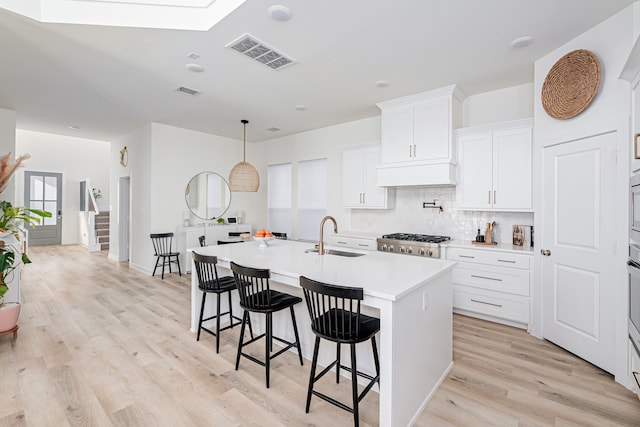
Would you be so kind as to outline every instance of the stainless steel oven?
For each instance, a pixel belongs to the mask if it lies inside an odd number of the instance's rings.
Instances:
[[[629,317],[628,321],[629,337],[633,344],[637,353],[640,355],[640,245],[632,244],[629,247],[628,274],[629,272]]]
[[[629,201],[630,211],[629,213],[630,225],[629,237],[633,242],[640,243],[640,174],[630,177],[630,197]]]

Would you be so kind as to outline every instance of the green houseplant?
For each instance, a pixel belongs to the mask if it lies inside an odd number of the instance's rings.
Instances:
[[[41,210],[14,206],[8,201],[0,201],[0,332],[14,330],[14,338],[17,330],[16,324],[20,309],[19,302],[5,303],[4,296],[9,290],[8,286],[16,269],[21,263],[26,264],[31,262],[26,253],[22,250],[23,246],[21,242],[25,235],[27,226],[32,226],[40,223],[40,218],[51,217],[51,213]],[[29,158],[28,154],[17,157],[15,163],[11,164],[9,160],[11,152],[0,158],[0,193],[3,192],[16,170],[24,160]]]

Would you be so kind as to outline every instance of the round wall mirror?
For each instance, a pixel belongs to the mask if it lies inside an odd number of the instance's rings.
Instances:
[[[185,191],[185,201],[190,211],[199,218],[206,220],[212,220],[221,217],[228,210],[231,200],[231,193],[229,185],[225,179],[217,173],[211,172],[201,172],[193,177],[189,182]]]

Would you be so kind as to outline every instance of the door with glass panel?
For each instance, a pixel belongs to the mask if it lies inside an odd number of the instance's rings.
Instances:
[[[41,222],[33,228],[29,228],[28,237],[28,244],[36,246],[39,245],[61,245],[62,211],[62,174],[58,173],[40,172],[27,171],[25,174],[25,205],[33,209],[39,209],[51,212],[52,216],[49,218],[40,218]]]

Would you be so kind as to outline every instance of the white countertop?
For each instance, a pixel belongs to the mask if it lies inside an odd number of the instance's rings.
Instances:
[[[510,243],[499,243],[495,245],[482,245],[474,244],[470,241],[466,240],[452,240],[447,242],[441,243],[441,246],[446,247],[452,247],[472,249],[476,249],[494,251],[507,252],[518,253],[528,255],[533,255],[534,248],[530,247],[526,247],[516,246]]]
[[[346,257],[334,255],[325,255],[321,256],[316,253],[305,253],[305,249],[311,249],[314,245],[310,243],[276,239],[269,242],[269,247],[260,249],[258,241],[252,241],[241,244],[222,245],[188,249],[206,255],[217,255],[220,266],[227,267],[230,261],[249,267],[270,269],[271,273],[289,277],[296,280],[303,276],[322,282],[346,286],[362,287],[367,295],[392,301],[397,300],[418,286],[452,268],[456,262],[372,251],[359,251],[351,248],[346,251],[366,254],[360,257]],[[327,249],[346,250],[326,245]]]

